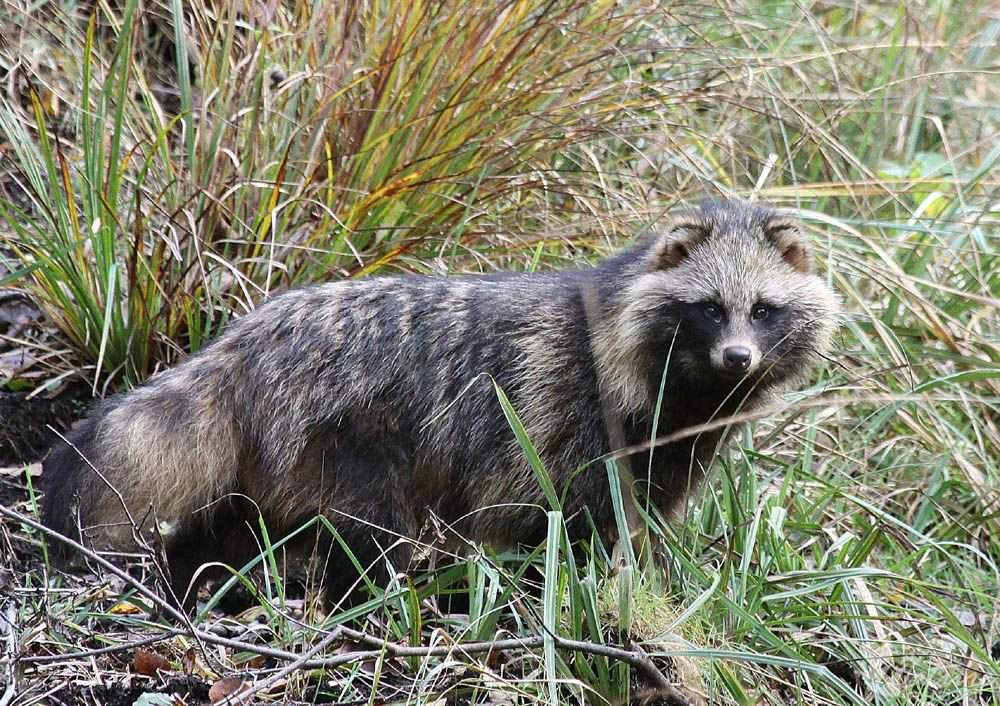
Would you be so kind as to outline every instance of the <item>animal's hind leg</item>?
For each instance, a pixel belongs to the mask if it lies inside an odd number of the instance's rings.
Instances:
[[[176,536],[168,540],[165,547],[170,573],[171,588],[178,601],[187,609],[195,604],[199,587],[206,583],[224,580],[233,574],[225,566],[238,570],[261,550],[257,529],[259,521],[256,508],[244,498],[235,497],[221,501],[213,506],[209,517],[196,519]]]
[[[410,545],[406,540],[414,535],[412,498],[400,498],[400,489],[406,487],[410,463],[403,449],[386,443],[382,435],[355,422],[316,436],[292,474],[303,487],[296,502],[299,520],[293,527],[321,514],[325,521],[317,523],[316,533],[309,532],[311,546],[303,548],[315,551],[329,601],[333,604],[356,601],[366,595],[364,588],[367,582],[384,589],[393,572],[406,571],[410,557]],[[311,516],[301,512],[311,503]]]
[[[317,543],[319,560],[323,569],[326,597],[332,605],[343,603],[351,604],[367,596],[364,590],[368,583],[382,589],[387,587],[394,573],[405,572],[409,567],[412,546],[407,540],[410,533],[405,525],[397,522],[390,507],[384,506],[370,508],[363,521],[343,517],[333,518],[331,522],[336,534],[323,526]]]

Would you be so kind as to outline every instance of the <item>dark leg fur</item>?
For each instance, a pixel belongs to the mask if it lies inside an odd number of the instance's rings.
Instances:
[[[340,537],[340,542],[325,525],[319,524],[308,545],[302,546],[305,552],[315,552],[323,574],[326,596],[332,605],[355,602],[364,596],[365,580],[342,546],[341,540],[354,556],[368,580],[382,588],[390,578],[387,562],[396,571],[406,571],[410,556],[410,546],[399,539],[413,537],[419,528],[413,518],[415,499],[408,481],[410,464],[403,449],[386,443],[377,429],[371,431],[359,417],[348,424],[332,425],[316,435],[299,461],[300,466],[288,475],[295,479],[312,478],[313,487],[304,489],[307,499],[300,510],[312,510],[301,515],[286,528],[293,530],[320,514],[324,515]]]
[[[199,586],[224,582],[233,575],[226,565],[236,572],[266,548],[260,533],[260,517],[255,506],[239,495],[215,505],[210,522],[196,522],[166,547],[172,591],[187,610],[194,607]],[[335,604],[347,597],[349,604],[361,598],[364,584],[353,564],[323,524],[302,534],[277,548],[279,570],[286,566],[296,570],[307,563],[311,554],[316,559],[330,604]],[[381,531],[364,531],[353,522],[343,521],[335,524],[363,568],[375,563],[367,574],[377,585],[383,585],[388,577],[376,541],[388,547],[392,540]],[[275,544],[313,518],[306,517],[285,527],[265,517],[264,522],[270,541]],[[221,607],[228,612],[235,612],[253,601],[238,589],[224,599]],[[286,588],[293,590],[302,579],[301,571],[284,577]],[[251,577],[270,570],[268,563],[258,564]],[[292,562],[283,561],[287,554]]]
[[[217,503],[209,522],[196,522],[167,545],[166,552],[170,575],[171,589],[178,600],[188,609],[195,604],[198,588],[206,583],[224,580],[232,575],[226,568],[214,565],[200,569],[203,565],[211,563],[227,565],[238,571],[242,566],[259,553],[261,545],[257,533],[258,522],[255,509],[247,500],[237,497]]]
[[[219,564],[225,564],[237,571],[265,548],[257,529],[257,519],[251,519],[248,515],[229,510],[216,515],[210,528],[200,525],[191,528],[168,546],[167,553],[172,588],[179,601],[184,600],[184,608],[194,607],[198,587],[227,580],[233,573]],[[315,560],[329,605],[351,605],[366,599],[365,581],[341,545],[324,525],[319,525],[315,531],[309,531],[284,544],[277,552],[279,569],[285,566],[284,555],[290,557],[289,568],[296,570]],[[390,533],[344,520],[334,525],[369,580],[377,586],[384,587],[390,578],[386,563],[387,559],[396,570],[406,570],[409,557],[406,547],[391,547],[398,538]],[[300,570],[284,578],[287,588],[305,587],[308,583]],[[223,610],[232,611],[244,607],[245,601],[238,597],[223,603]],[[277,544],[283,537],[273,523],[267,523],[271,541]],[[258,571],[270,571],[268,564],[257,566]],[[309,518],[286,529],[293,531]]]
[[[385,588],[391,578],[389,567],[396,571],[405,571],[409,568],[410,546],[400,542],[395,529],[380,523],[384,530],[344,519],[344,521],[333,523],[342,539],[364,572],[364,578],[339,543],[326,528],[321,529],[323,534],[318,542],[320,559],[325,565],[324,581],[326,597],[330,604],[351,604],[364,596],[365,579],[381,588]]]
[[[263,517],[272,541],[276,541],[324,511],[374,584],[383,587],[388,579],[385,550],[395,570],[406,570],[409,557],[408,547],[389,548],[407,531],[395,521],[399,518],[379,481],[390,473],[390,460],[374,444],[361,453],[354,447],[327,450],[324,454],[317,443],[301,461],[323,467],[321,457],[338,458],[337,478],[350,478],[355,484],[350,502],[334,503],[330,491],[319,497],[312,488],[308,494],[316,505],[290,522]],[[185,609],[194,606],[199,586],[227,579],[233,574],[221,566],[200,567],[206,564],[225,564],[237,570],[261,551],[259,509],[247,497],[236,494],[203,510],[177,535],[164,541],[171,589]],[[44,462],[43,520],[49,527],[73,539],[80,540],[77,499],[82,494],[86,505],[88,489],[104,483],[81,455],[97,461],[93,448],[95,416],[67,438],[70,443],[59,442]],[[359,572],[326,527],[321,525],[285,546],[298,558],[314,552],[321,568],[327,597],[334,605],[346,597],[350,603],[363,596],[364,581],[359,579]],[[363,512],[367,525],[329,511],[330,507],[338,505]],[[51,542],[55,555],[68,559],[74,551],[63,542]],[[256,488],[247,494],[267,498],[267,490]]]

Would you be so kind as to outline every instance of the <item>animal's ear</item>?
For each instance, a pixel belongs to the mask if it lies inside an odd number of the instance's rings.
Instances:
[[[807,242],[804,234],[798,222],[792,219],[781,217],[770,220],[764,227],[765,235],[779,252],[783,260],[797,272],[808,273],[811,268],[811,259]]]
[[[665,270],[675,267],[688,258],[692,250],[709,236],[711,228],[696,216],[688,215],[684,215],[673,218],[667,225],[665,229],[656,234],[650,256],[650,270]]]

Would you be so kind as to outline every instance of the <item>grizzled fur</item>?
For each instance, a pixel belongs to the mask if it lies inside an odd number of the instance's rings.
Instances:
[[[544,498],[499,406],[492,380],[506,391],[560,491],[565,487],[571,534],[588,536],[592,525],[612,539],[614,526],[604,464],[595,461],[622,445],[631,446],[749,408],[802,375],[809,360],[829,346],[837,306],[834,295],[811,270],[805,240],[795,224],[767,209],[740,203],[708,203],[593,268],[538,274],[509,274],[444,278],[407,276],[332,283],[286,292],[235,322],[203,352],[123,396],[107,401],[46,459],[44,517],[49,526],[100,547],[127,548],[135,545],[124,506],[144,532],[156,526],[162,534],[176,589],[183,593],[200,562],[240,563],[257,552],[258,511],[274,537],[321,513],[329,519],[364,563],[374,560],[399,537],[419,537],[432,512],[468,538],[498,545],[541,541],[545,531]],[[723,431],[713,430],[672,442],[631,456],[639,481],[634,491],[667,512],[698,481],[714,454]],[[340,591],[358,577],[349,564],[334,562],[326,572],[329,591]],[[669,360],[658,429],[651,429],[663,372]],[[739,349],[738,371],[727,366],[726,355]]]

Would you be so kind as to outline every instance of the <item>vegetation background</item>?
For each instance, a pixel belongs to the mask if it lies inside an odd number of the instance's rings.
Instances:
[[[0,328],[0,388],[24,402],[57,395],[70,379],[84,379],[95,396],[129,387],[208,341],[227,322],[279,289],[313,281],[404,271],[437,273],[550,268],[591,261],[626,242],[679,204],[721,194],[801,210],[827,275],[846,303],[836,352],[810,386],[743,433],[681,518],[648,520],[664,556],[658,565],[563,541],[557,513],[546,545],[502,556],[485,550],[416,578],[371,589],[372,601],[347,612],[286,595],[284,570],[268,551],[253,608],[228,618],[206,606],[187,627],[154,608],[155,599],[101,566],[67,575],[48,565],[45,536],[33,525],[36,466],[0,469],[0,668],[8,679],[0,703],[201,703],[249,686],[257,702],[457,704],[595,703],[828,704],[995,704],[1000,674],[1000,413],[1000,196],[1000,15],[994,3],[945,0],[853,2],[646,2],[398,0],[96,0],[4,1],[0,56],[0,303],[24,296],[45,315]],[[660,688],[636,655],[663,672],[674,687]],[[489,652],[458,644],[507,639]]]

